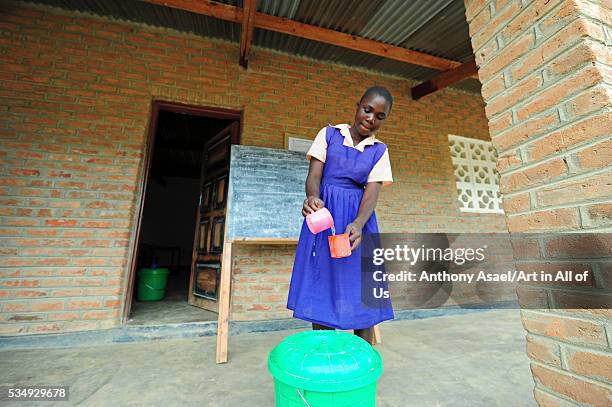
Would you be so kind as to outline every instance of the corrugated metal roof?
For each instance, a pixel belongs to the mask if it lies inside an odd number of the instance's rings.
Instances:
[[[257,11],[364,37],[450,59],[465,62],[473,55],[465,15],[463,0],[268,0],[257,0]],[[37,0],[33,2],[75,10],[184,31],[207,37],[220,38],[235,42],[240,42],[240,24],[135,0]],[[420,81],[433,77],[437,71],[327,44],[255,28],[253,39],[254,45],[320,60],[334,62],[400,76]],[[480,84],[477,79],[467,79],[453,87],[480,93]],[[242,7],[242,0],[222,0],[223,3]]]
[[[380,8],[370,19],[358,35],[368,38],[399,46],[415,32],[419,29],[424,26],[453,0],[406,1],[404,0],[390,0],[386,2],[385,7]]]

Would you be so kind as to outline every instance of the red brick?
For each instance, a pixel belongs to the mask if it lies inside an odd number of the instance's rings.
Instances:
[[[520,121],[525,120],[558,104],[567,97],[578,90],[586,88],[599,82],[603,79],[600,72],[596,67],[588,66],[576,74],[564,80],[557,83],[541,92],[534,100],[517,109],[517,116]]]
[[[512,233],[535,231],[540,231],[567,230],[578,229],[580,225],[579,223],[578,212],[576,208],[563,208],[554,210],[545,210],[522,215],[511,216],[507,218],[508,230]]]
[[[568,349],[567,354],[567,362],[569,370],[580,375],[602,381],[612,382],[612,355],[599,352],[597,353],[586,350]]]
[[[522,161],[519,155],[519,150],[511,150],[503,153],[498,157],[497,164],[496,168],[499,173],[503,174],[509,170],[517,168],[522,165]]]
[[[82,309],[101,308],[103,303],[99,300],[91,299],[87,299],[81,300],[73,299],[68,301],[66,309]]]
[[[497,42],[494,38],[489,43],[480,48],[475,55],[475,61],[477,66],[479,67],[483,65],[493,58],[498,54],[499,50]],[[492,81],[499,80],[497,79],[501,78],[503,82],[503,76],[500,74],[498,78],[491,79],[487,79],[488,82],[484,83],[487,85]],[[486,100],[488,97],[491,93],[487,92],[487,93],[482,92],[482,93]],[[503,85],[503,83],[500,84]]]
[[[611,399],[609,390],[605,387],[588,382],[580,380],[561,371],[550,369],[541,365],[532,364],[531,369],[536,382],[556,392],[585,405],[602,406],[609,405]]]
[[[607,347],[607,340],[603,326],[594,321],[575,319],[553,314],[548,315],[522,312],[522,320],[524,328],[531,333],[558,339],[564,342],[580,344],[581,345],[586,344],[599,346],[603,347]]]
[[[493,140],[493,144],[496,145],[495,141],[496,135],[509,128],[512,126],[513,119],[511,110],[501,114],[496,117],[489,120],[489,129]]]
[[[38,312],[45,311],[62,310],[64,307],[64,302],[60,300],[50,300],[48,301],[32,301],[31,308],[32,311],[36,311]]]
[[[27,279],[18,279],[14,280],[0,280],[0,287],[38,287],[40,282],[36,279],[37,280]]]
[[[527,284],[518,284],[516,288],[517,298],[520,309],[531,309],[548,310],[550,307],[547,293],[545,290],[534,287],[531,287]]]
[[[498,29],[514,17],[522,7],[521,2],[512,2],[509,7],[507,7],[495,14],[490,21],[479,33],[472,37],[472,45],[474,50],[478,50],[483,45],[490,40]]]
[[[560,398],[556,396],[546,392],[541,389],[537,387],[534,390],[534,396],[537,403],[539,407],[570,407],[566,399]]]
[[[536,199],[538,206],[543,206],[578,203],[589,199],[606,198],[612,196],[612,185],[610,182],[611,173],[603,173],[583,179],[575,180],[570,180],[558,183],[551,187],[535,191]]]
[[[45,225],[50,226],[73,227],[77,224],[77,220],[61,219],[48,219],[45,221]]]
[[[474,19],[476,15],[482,11],[485,6],[489,6],[490,0],[465,0],[466,15],[467,21],[470,22]]]
[[[514,259],[531,259],[529,260],[537,259],[541,257],[540,252],[540,248],[538,239],[530,239],[526,237],[521,237],[520,240],[517,236],[517,238],[511,239],[511,243],[513,250],[513,255]]]
[[[545,244],[546,253],[549,258],[573,258],[604,257],[612,255],[612,235],[608,234],[587,233],[581,234],[574,234],[566,236],[552,237],[547,240]]]
[[[119,315],[117,310],[110,310],[112,311],[105,310],[101,310],[99,311],[94,311],[84,312],[83,315],[83,319],[87,320],[90,319],[96,320],[107,319],[115,318]]]
[[[479,77],[486,83],[493,75],[514,63],[518,59],[525,55],[534,44],[535,40],[532,33],[525,33],[519,40],[504,48],[502,53],[493,58],[483,66],[479,68]],[[474,41],[472,41],[472,42],[474,46]]]
[[[108,300],[104,302],[104,307],[107,308],[119,308],[121,303],[119,300]]]
[[[82,318],[81,314],[77,312],[53,312],[48,314],[48,320],[53,321],[77,320]]]
[[[10,302],[4,302],[2,309],[3,312],[14,312],[29,311],[31,306],[31,302],[16,301],[12,301]]]
[[[581,170],[588,170],[602,168],[612,165],[612,140],[606,140],[588,147],[572,155],[571,157],[577,164]]]
[[[486,111],[487,117],[493,117],[497,114],[514,106],[524,99],[534,94],[538,88],[542,87],[542,79],[541,75],[534,75],[517,84],[516,86],[506,90],[491,101],[487,101]]]
[[[566,103],[565,108],[567,114],[570,119],[575,119],[581,116],[603,109],[611,104],[612,94],[609,89],[603,86],[599,86],[585,91]],[[607,154],[612,155],[612,152]]]
[[[612,320],[612,296],[608,293],[597,291],[590,292],[566,290],[568,291],[554,290],[552,296],[556,309],[564,311],[572,311],[576,316],[603,319]]]
[[[604,113],[581,120],[573,123],[568,126],[550,133],[545,137],[532,143],[528,147],[529,158],[533,160],[537,160],[578,144],[610,133],[608,129],[612,128],[612,119],[611,115]]]
[[[32,332],[57,332],[61,331],[64,327],[60,324],[54,323],[47,323],[43,324],[34,324],[29,327],[29,331]]]
[[[268,311],[272,308],[268,305],[262,304],[253,304],[247,309],[250,311]]]
[[[583,225],[590,227],[599,227],[610,226],[612,223],[612,204],[604,203],[606,204],[598,204],[588,205],[581,208],[583,215]]]
[[[6,315],[0,316],[0,321],[13,322],[25,322],[40,321],[45,319],[44,315],[38,314],[14,314],[10,315]]]
[[[531,3],[514,19],[503,28],[500,34],[505,43],[509,43],[517,36],[526,31],[542,18],[539,16],[543,16],[561,2],[562,6],[552,13],[553,18],[548,17],[539,25],[542,26],[545,22],[556,18],[555,21],[567,14],[566,9],[573,9],[570,7],[566,7],[564,3],[572,3],[570,2],[563,2],[558,0],[554,1],[548,0],[538,0]]]
[[[534,337],[533,335],[527,335],[527,347],[526,345],[527,354],[531,359],[561,368],[560,349],[559,344],[550,340],[545,340],[538,337]]]
[[[14,292],[13,297],[16,298],[32,298],[41,297],[45,297],[49,294],[45,291],[41,290],[19,290]]]
[[[530,209],[530,199],[528,193],[525,193],[508,198],[504,197],[503,200],[503,205],[504,211],[508,214],[514,214],[520,212],[526,211]]]
[[[532,167],[508,174],[502,174],[500,181],[500,190],[503,194],[546,182],[548,183],[567,174],[567,166],[565,162],[562,158],[557,158]]]
[[[474,35],[480,31],[490,21],[491,17],[490,8],[486,7],[470,22],[469,27],[469,31],[470,37],[474,37]]]
[[[8,170],[10,175],[19,176],[38,176],[40,175],[40,171],[36,169],[35,169],[13,168]]]
[[[552,127],[557,126],[559,122],[557,113],[555,112],[543,116],[537,117],[527,121],[521,122],[514,128],[504,133],[497,135],[493,140],[494,145],[499,149],[503,151],[507,149],[521,144],[533,137],[544,133]]]

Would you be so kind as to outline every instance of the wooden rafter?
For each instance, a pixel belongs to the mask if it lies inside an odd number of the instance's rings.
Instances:
[[[459,67],[462,63],[446,59],[368,39],[312,25],[300,23],[286,18],[255,12],[252,21],[253,27],[282,33],[371,54],[398,61],[444,71]],[[244,14],[242,8],[207,0],[194,1],[184,0],[141,0],[151,3],[213,17],[242,24]]]
[[[257,12],[255,20],[256,27],[325,43],[387,58],[403,62],[440,70],[447,70],[459,66],[459,62],[453,61],[419,52],[352,35],[329,29],[301,23],[285,18],[277,17]]]
[[[256,0],[243,0],[243,13],[241,34],[240,57],[240,65],[246,68],[248,63],[252,40],[252,36],[254,28],[253,23],[256,10]]]
[[[477,73],[478,69],[474,60],[473,60],[459,66],[459,67],[442,72],[433,78],[416,86],[411,89],[411,95],[414,100],[418,100],[424,96],[444,88],[450,85],[472,76]]]
[[[187,0],[141,0],[145,2],[182,10],[204,15],[215,17],[220,19],[239,23],[241,22],[243,13],[241,8],[214,1],[203,0],[199,1]]]

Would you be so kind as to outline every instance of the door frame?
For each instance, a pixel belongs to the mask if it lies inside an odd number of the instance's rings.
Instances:
[[[128,265],[127,286],[123,294],[121,324],[126,324],[131,310],[137,262],[143,212],[147,185],[151,166],[159,114],[162,110],[216,119],[237,120],[239,124],[238,144],[240,142],[243,126],[243,111],[214,107],[190,105],[176,102],[152,99],[150,117],[146,138],[141,170],[142,175],[139,179],[137,189],[136,211],[133,224],[135,226],[129,247],[128,258]]]

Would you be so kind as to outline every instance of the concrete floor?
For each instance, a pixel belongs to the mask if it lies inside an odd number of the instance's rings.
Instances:
[[[298,331],[279,331],[238,335],[230,338],[230,359],[228,364],[218,365],[214,363],[215,337],[147,342],[69,349],[9,350],[0,352],[0,385],[70,385],[70,401],[61,403],[41,402],[13,402],[16,407],[51,405],[100,406],[224,406],[274,406],[273,382],[267,371],[267,353],[283,338]],[[537,406],[532,395],[533,383],[525,350],[525,337],[518,310],[492,310],[481,312],[416,320],[385,322],[381,328],[383,343],[376,346],[383,358],[385,369],[379,382],[377,407],[467,406]]]

